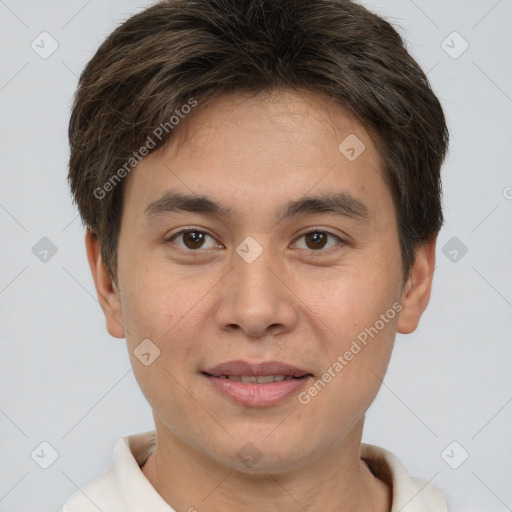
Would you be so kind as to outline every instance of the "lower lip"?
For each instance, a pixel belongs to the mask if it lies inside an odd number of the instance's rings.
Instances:
[[[261,407],[273,405],[288,397],[297,393],[300,389],[304,387],[310,376],[306,376],[299,379],[284,380],[277,382],[266,383],[262,384],[233,381],[229,379],[215,377],[203,374],[213,386],[223,394],[238,403],[250,407]]]

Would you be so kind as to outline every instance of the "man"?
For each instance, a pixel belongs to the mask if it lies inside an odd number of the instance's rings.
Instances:
[[[64,506],[64,511],[276,511],[287,510],[372,512],[440,512],[448,509],[438,487],[411,476],[393,453],[361,442],[365,414],[379,390],[391,356],[395,334],[414,332],[430,298],[437,234],[442,224],[440,170],[447,148],[448,135],[443,112],[425,77],[390,24],[351,1],[339,0],[167,0],[128,19],[107,38],[81,75],[70,122],[70,185],[85,226],[87,255],[109,334],[126,339],[134,374],[153,411],[156,430],[119,438],[112,468],[77,491]]]

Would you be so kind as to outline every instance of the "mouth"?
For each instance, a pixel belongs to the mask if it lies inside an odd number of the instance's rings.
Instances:
[[[261,375],[257,376],[253,375],[213,375],[206,372],[202,372],[204,375],[215,378],[222,379],[227,379],[232,381],[246,383],[246,384],[250,383],[265,384],[274,382],[278,382],[286,380],[293,380],[302,379],[308,376],[313,376],[309,373],[300,376],[284,375]]]
[[[253,364],[240,360],[224,363],[200,372],[211,385],[213,389],[219,392],[225,398],[248,407],[258,407],[274,405],[296,393],[305,386],[306,381],[314,374],[303,369],[287,364],[275,361]]]
[[[257,363],[252,363],[242,360],[233,360],[218,364],[214,367],[207,369],[202,372],[213,377],[239,378],[268,377],[272,377],[278,380],[284,380],[288,378],[301,378],[307,375],[313,375],[304,369],[285,363],[278,361],[269,361]],[[251,380],[243,382],[256,382],[255,380]]]

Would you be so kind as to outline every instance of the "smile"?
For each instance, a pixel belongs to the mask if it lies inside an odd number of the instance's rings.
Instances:
[[[304,376],[277,375],[258,376],[250,375],[225,375],[213,376],[212,377],[223,379],[227,379],[232,381],[246,383],[250,383],[265,384],[275,382],[279,382],[285,380],[300,379]]]
[[[212,367],[203,370],[199,373],[208,381],[209,387],[215,394],[239,405],[243,405],[247,407],[263,407],[275,405],[296,394],[306,385],[306,381],[313,377],[313,374],[304,369],[294,365],[280,361],[267,361],[253,362],[240,360],[225,361]]]

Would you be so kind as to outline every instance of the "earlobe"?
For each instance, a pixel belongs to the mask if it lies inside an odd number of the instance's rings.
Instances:
[[[430,240],[417,248],[415,262],[412,269],[407,283],[404,289],[401,302],[402,308],[398,322],[397,331],[402,334],[408,334],[416,330],[421,317],[429,302],[435,265],[435,252],[437,235],[434,235]]]
[[[85,235],[85,242],[87,255],[99,302],[105,316],[107,330],[112,337],[119,338],[125,338],[124,326],[120,296],[118,288],[111,278],[107,270],[101,254],[99,241],[97,235],[88,228]]]

